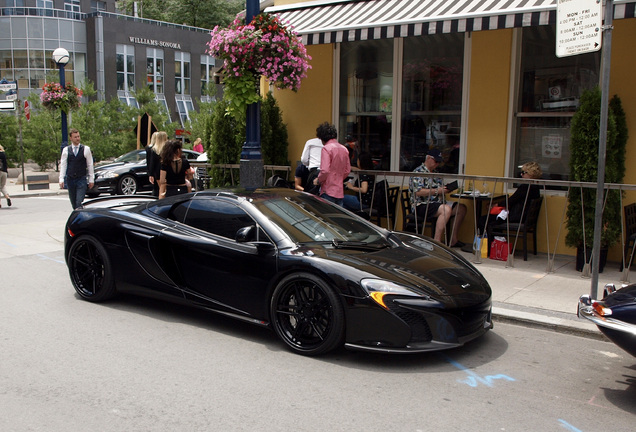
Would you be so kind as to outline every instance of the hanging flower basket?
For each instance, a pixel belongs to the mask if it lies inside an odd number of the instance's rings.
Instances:
[[[244,112],[247,105],[258,101],[257,83],[260,76],[265,76],[276,88],[296,91],[300,88],[301,80],[306,77],[307,70],[311,68],[309,64],[311,58],[307,53],[301,39],[294,31],[282,24],[276,16],[267,13],[263,13],[255,16],[249,24],[245,25],[239,15],[228,28],[215,27],[211,33],[211,40],[208,44],[208,54],[224,60],[223,78],[226,98],[229,102],[228,110],[231,114],[238,115]]]
[[[58,83],[45,83],[41,90],[43,90],[40,96],[41,103],[46,109],[53,110],[59,108],[67,114],[70,110],[78,108],[81,104],[82,90],[69,83],[64,88]]]

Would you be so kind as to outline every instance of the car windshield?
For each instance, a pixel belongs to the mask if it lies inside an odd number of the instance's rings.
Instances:
[[[265,215],[291,238],[294,242],[301,243],[327,242],[339,247],[372,245],[377,246],[387,246],[383,232],[359,218],[353,216],[339,207],[308,194],[294,194],[289,196],[276,195],[268,199],[260,200],[254,202],[261,212]]]
[[[117,158],[116,158],[114,162],[136,162],[141,160],[145,160],[145,151],[133,151],[128,153],[127,153]]]

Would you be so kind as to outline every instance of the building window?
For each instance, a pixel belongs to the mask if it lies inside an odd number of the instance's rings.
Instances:
[[[36,5],[36,7],[41,8],[49,9],[53,9],[54,5],[54,4],[53,0],[37,0]]]
[[[95,12],[106,11],[106,2],[104,1],[98,1],[92,0],[91,3],[91,12]]]
[[[80,19],[80,14],[81,10],[80,5],[80,0],[64,0],[64,10],[67,11],[66,17],[69,18],[76,19]]]
[[[162,49],[147,48],[147,85],[155,94],[164,93],[163,75],[164,73],[164,54]]]
[[[176,98],[177,111],[179,115],[181,124],[185,127],[188,121],[190,121],[189,112],[194,110],[193,102],[189,96],[183,96],[177,95]]]
[[[571,119],[579,104],[579,98],[583,91],[599,85],[599,75],[601,59],[601,51],[560,58],[555,56],[555,26],[523,27],[521,44],[520,83],[516,106],[516,123],[513,156],[513,166],[515,171],[508,174],[515,177],[519,175],[519,166],[530,161],[536,161],[541,167],[546,179],[569,180],[570,136],[570,125]]]
[[[445,162],[438,167],[440,172],[459,173],[459,133],[461,124],[464,45],[464,33],[453,34],[440,34],[406,38],[404,42],[403,57],[402,104],[400,162],[400,170],[411,171],[422,163],[428,150],[435,148],[441,150]]]
[[[201,87],[202,101],[206,96],[209,100],[210,96],[214,96],[215,90],[215,83],[214,74],[216,70],[215,67],[215,61],[214,57],[206,55],[201,55],[201,61],[200,65],[201,69]]]
[[[190,95],[190,82],[191,78],[190,61],[190,53],[184,52],[175,52],[175,94]]]
[[[134,51],[134,46],[128,45],[117,44],[116,47],[117,82],[117,91],[133,91],[135,88],[135,72],[134,68],[135,64]]]
[[[342,43],[340,50],[340,70],[339,85],[340,91],[339,124],[339,136],[343,141],[348,134],[356,141],[360,152],[370,152],[376,169],[390,170],[393,72],[393,50],[394,44],[392,39],[381,39],[355,42]]]

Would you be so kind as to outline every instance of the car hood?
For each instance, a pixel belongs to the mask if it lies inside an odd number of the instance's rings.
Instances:
[[[323,254],[329,260],[352,266],[365,273],[407,286],[446,303],[451,302],[457,307],[481,303],[491,298],[491,288],[481,273],[468,262],[451,250],[436,243],[414,236],[398,235],[401,241],[399,247],[389,247],[374,252],[352,249],[324,247],[322,253],[315,250],[317,256]]]

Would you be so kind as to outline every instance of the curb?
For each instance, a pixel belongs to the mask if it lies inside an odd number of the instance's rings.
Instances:
[[[513,310],[495,306],[493,306],[492,316],[494,321],[519,325],[534,328],[547,330],[599,340],[609,341],[598,329],[594,324],[578,319],[567,319],[529,312],[517,310]]]

